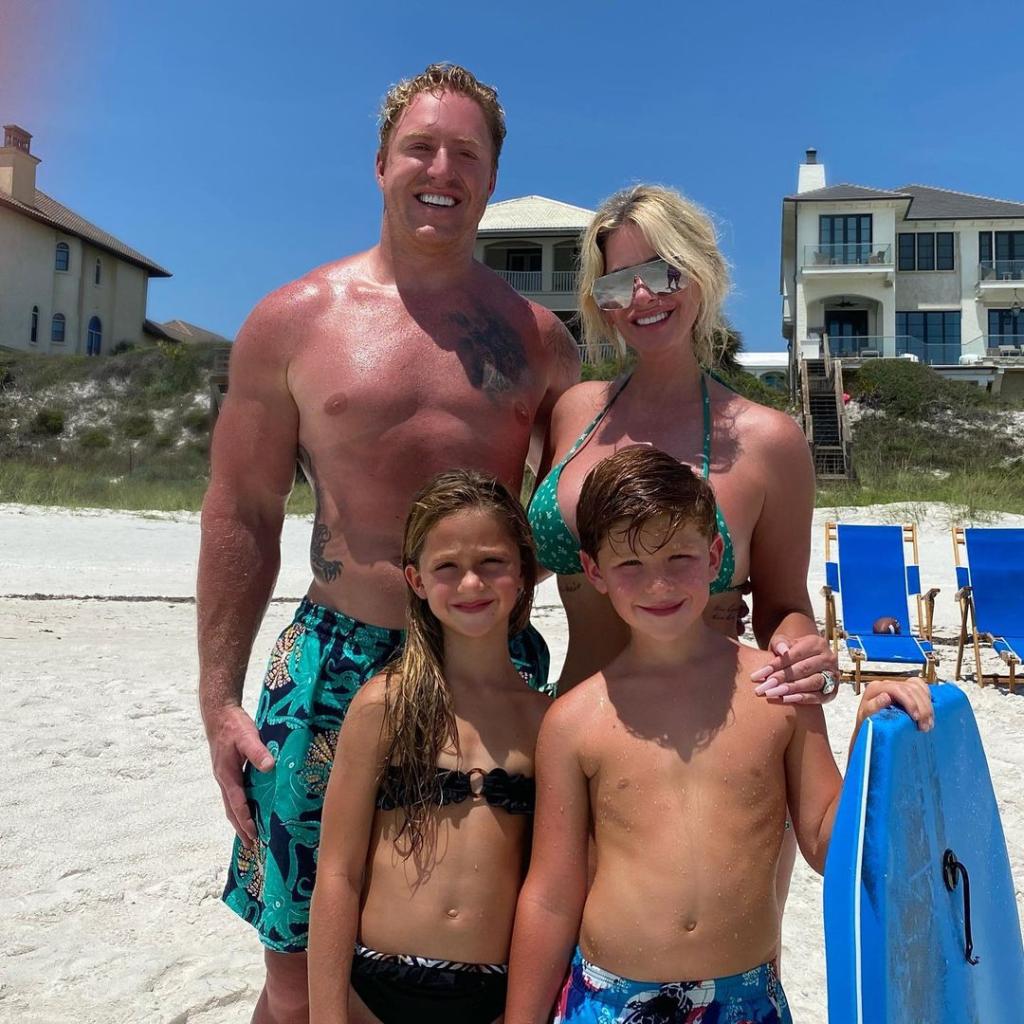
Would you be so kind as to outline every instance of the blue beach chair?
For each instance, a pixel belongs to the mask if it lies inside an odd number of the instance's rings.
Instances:
[[[1024,658],[1024,529],[953,527],[953,538],[958,590],[956,595],[961,611],[961,626],[955,676],[960,680],[963,655],[968,639],[973,642],[977,683],[986,685],[982,671],[980,645],[985,640],[1009,667],[1008,686],[1012,694],[1016,680],[1016,667]],[[966,559],[961,563],[961,552]],[[1002,678],[996,675],[993,682]]]
[[[828,522],[825,536],[826,586],[821,590],[826,599],[826,636],[838,655],[841,638],[854,662],[853,680],[856,693],[860,692],[863,663],[872,662],[920,665],[927,681],[934,681],[937,660],[930,641],[936,588],[921,594],[916,525],[845,525]],[[917,633],[911,630],[908,600],[912,596],[916,597]],[[879,620],[896,620],[896,631],[875,633]],[[842,624],[837,617],[835,598],[838,593],[842,601]],[[905,560],[908,545],[912,555],[910,563]],[[832,558],[833,544],[837,549],[837,559]]]

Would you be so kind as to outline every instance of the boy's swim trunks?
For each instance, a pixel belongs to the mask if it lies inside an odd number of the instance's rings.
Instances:
[[[577,947],[568,977],[559,998],[554,1024],[793,1024],[788,1005],[773,963],[766,964],[737,975],[711,980],[662,983],[630,980],[616,975],[588,962]]]
[[[247,848],[236,838],[223,899],[229,907],[257,928],[262,944],[277,952],[298,952],[306,949],[310,902],[313,891],[322,806],[341,724],[355,692],[394,658],[402,643],[403,631],[360,623],[338,612],[303,599],[292,622],[277,639],[271,654],[254,719],[261,739],[275,757],[275,767],[265,775],[246,765],[243,779],[257,831],[257,843]],[[549,656],[544,639],[530,626],[510,641],[511,658],[529,685],[546,693]]]

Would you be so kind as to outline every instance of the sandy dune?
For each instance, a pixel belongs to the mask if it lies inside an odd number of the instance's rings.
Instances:
[[[230,834],[210,772],[197,712],[193,580],[199,537],[197,516],[67,512],[0,504],[0,662],[8,768],[0,779],[0,915],[7,937],[0,952],[0,1021],[45,1024],[69,1018],[79,1024],[225,1024],[246,1020],[261,980],[261,952],[252,932],[219,903]],[[1024,697],[966,683],[987,750],[1018,888],[1018,911],[1024,907]],[[821,616],[822,525],[827,517],[852,521],[898,521],[909,512],[920,522],[922,581],[942,588],[936,618],[944,670],[952,671],[957,616],[947,514],[939,507],[821,510],[816,518],[810,584]],[[798,864],[784,929],[784,979],[798,1023],[826,1020],[820,879]],[[253,705],[264,659],[307,584],[308,523],[296,519],[285,526],[283,571],[249,671],[248,702]],[[548,638],[557,665],[564,652],[565,628],[556,593],[550,581],[541,590],[535,621]],[[846,690],[827,710],[833,745],[841,765],[856,704]],[[1024,517],[1001,517],[1005,524],[1023,525]]]

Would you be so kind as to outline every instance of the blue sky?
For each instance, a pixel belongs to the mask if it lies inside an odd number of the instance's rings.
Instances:
[[[40,188],[174,272],[150,285],[149,315],[156,320],[182,318],[232,336],[260,296],[314,266],[373,244],[379,231],[380,200],[372,174],[376,109],[389,84],[437,60],[457,60],[497,87],[510,124],[495,199],[535,193],[590,207],[631,181],[656,180],[679,188],[714,213],[735,282],[727,309],[751,350],[780,349],[779,234],[782,196],[795,191],[797,167],[807,146],[816,145],[830,184],[847,181],[884,188],[915,182],[1024,201],[1024,144],[1017,115],[1023,94],[1024,7],[1014,2],[795,3],[644,4],[619,0],[506,4],[300,2],[148,2],[113,0],[0,0],[0,123],[16,122],[32,133]]]

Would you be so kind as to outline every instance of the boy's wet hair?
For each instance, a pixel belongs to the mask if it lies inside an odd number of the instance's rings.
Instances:
[[[614,532],[617,544],[622,536],[630,548],[637,551],[640,536],[647,527],[665,516],[668,521],[662,544],[683,524],[692,524],[710,541],[717,535],[716,502],[711,486],[686,465],[652,446],[634,445],[622,449],[597,464],[585,478],[577,510],[577,520],[581,549],[595,559],[602,543]]]

